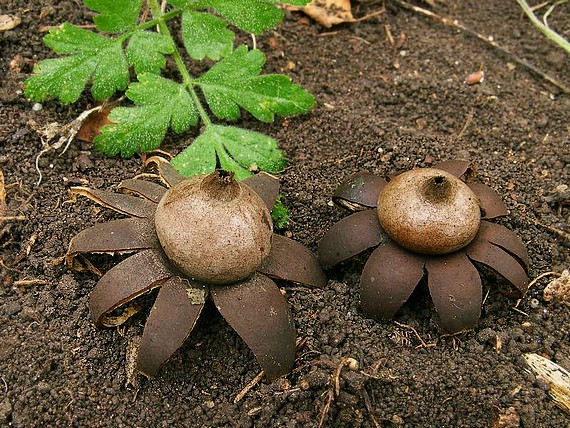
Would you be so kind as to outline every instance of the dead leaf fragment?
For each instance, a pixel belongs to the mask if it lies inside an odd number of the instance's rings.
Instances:
[[[17,16],[13,15],[0,15],[0,31],[7,31],[13,29],[18,26],[21,22],[21,18]]]
[[[561,302],[570,303],[570,270],[564,270],[559,277],[551,281],[545,288],[543,292],[543,297],[545,301],[550,302]]]
[[[98,111],[94,111],[90,114],[87,117],[83,122],[79,130],[76,135],[76,138],[79,140],[91,143],[95,137],[99,134],[101,128],[105,125],[112,123],[107,119],[110,112],[110,109],[103,109]]]
[[[324,27],[329,28],[334,25],[346,22],[354,22],[355,20],[352,14],[350,0],[312,0],[307,6],[301,7],[287,6],[288,10],[298,11],[302,11]]]

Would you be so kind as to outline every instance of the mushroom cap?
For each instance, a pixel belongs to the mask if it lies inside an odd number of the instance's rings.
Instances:
[[[379,195],[377,209],[380,223],[389,236],[398,244],[411,251],[423,254],[448,254],[469,244],[476,235],[479,228],[481,214],[478,198],[464,182],[448,172],[433,168],[423,168],[405,172],[393,178]]]
[[[167,191],[158,204],[155,216],[155,223],[157,235],[163,249],[170,260],[180,271],[192,279],[213,284],[227,284],[236,282],[251,276],[270,253],[273,228],[269,211],[261,197],[246,185],[234,180],[231,174],[216,172],[207,176],[195,176],[180,182]]]

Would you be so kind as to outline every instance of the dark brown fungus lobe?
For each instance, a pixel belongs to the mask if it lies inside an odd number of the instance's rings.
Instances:
[[[218,310],[253,352],[264,371],[268,380],[273,380],[289,372],[293,366],[295,354],[295,329],[292,317],[286,300],[275,283],[269,278],[263,275],[257,274],[250,278],[231,286],[211,286],[211,296]]]
[[[468,174],[469,171],[474,171],[475,168],[471,162],[462,160],[448,160],[446,161],[439,162],[433,166],[433,168],[445,171],[454,176],[458,178]]]
[[[149,249],[131,256],[108,271],[101,278],[91,293],[89,304],[91,318],[97,326],[104,326],[106,316],[120,306],[153,289],[161,286],[163,282],[173,276],[160,250]]]
[[[243,182],[245,184],[261,197],[270,211],[272,210],[274,206],[279,193],[279,180],[269,174],[261,172],[245,179]]]
[[[364,251],[370,248],[374,247],[387,240],[387,236],[380,227],[376,210],[367,210],[352,214],[335,223],[323,237],[319,243],[318,252],[318,257],[323,267],[327,269]]]
[[[480,276],[477,270],[463,252],[457,252],[452,254],[427,258],[426,263],[429,290],[436,310],[439,316],[441,328],[445,331],[454,333],[474,328],[480,316],[482,301],[482,286]]]
[[[375,318],[386,319],[392,318],[401,307],[408,299],[424,275],[424,259],[420,256],[412,253],[389,241],[380,245],[373,251],[365,265],[361,277],[361,307],[365,313]]]
[[[151,218],[153,217],[156,205],[144,199],[133,196],[83,187],[72,187],[69,192],[72,196],[79,195],[85,196],[101,205],[123,214],[134,217],[140,217]]]
[[[484,219],[491,219],[508,215],[508,211],[501,198],[492,188],[480,183],[469,183],[469,187],[477,197],[481,208],[481,217]]]
[[[100,223],[93,226],[82,231],[72,238],[66,254],[66,259],[69,264],[75,256],[79,254],[92,253],[126,253],[138,251],[151,248],[160,248],[152,221],[148,219],[132,218],[124,218],[104,223]]]
[[[119,184],[118,189],[124,193],[128,193],[139,196],[148,200],[154,203],[158,203],[167,190],[166,188],[158,184],[149,181],[137,179],[127,179]]]
[[[180,182],[167,191],[159,203],[155,215],[156,232],[162,247],[170,260],[177,268],[191,279],[214,284],[228,284],[244,279],[252,275],[268,255],[271,248],[272,226],[269,210],[260,196],[247,186],[220,172],[216,172],[207,176],[196,176]]]
[[[258,271],[274,279],[289,281],[309,286],[320,287],[324,287],[327,281],[326,276],[320,265],[318,260],[311,252],[308,248],[297,242],[280,235],[274,234],[272,241],[272,246],[270,254],[263,262]]]
[[[175,276],[169,279],[162,285],[146,322],[142,338],[139,347],[136,364],[137,370],[149,377],[155,376],[159,369],[184,342],[193,329],[202,311],[206,296],[206,289],[194,288],[196,296],[202,296],[193,301],[188,296],[191,286],[187,281]]]
[[[159,178],[167,185],[171,187],[186,179],[185,177],[178,173],[177,169],[174,169],[168,161],[162,157],[158,156],[152,156],[144,161],[144,166],[145,170],[152,170],[156,171]]]
[[[374,174],[367,172],[360,172],[347,177],[336,190],[333,195],[333,201],[338,205],[353,211],[358,211],[376,207],[379,193],[386,186],[387,181]]]
[[[447,254],[466,246],[475,236],[478,230],[480,221],[480,209],[477,198],[467,185],[453,175],[441,170],[429,168],[408,171],[394,177],[380,193],[378,201],[378,216],[382,227],[394,241],[411,251],[424,254]]]

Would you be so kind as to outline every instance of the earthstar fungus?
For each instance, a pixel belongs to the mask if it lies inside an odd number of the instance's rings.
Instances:
[[[155,289],[159,290],[145,325],[136,360],[136,370],[152,378],[190,334],[207,300],[211,299],[221,314],[254,353],[268,380],[273,380],[288,373],[294,364],[296,334],[289,306],[273,279],[277,279],[317,287],[325,286],[326,278],[317,258],[303,245],[273,232],[270,213],[279,191],[278,180],[262,172],[241,182],[234,181],[232,174],[219,171],[207,176],[184,178],[162,158],[152,156],[145,164],[158,170],[158,176],[170,189],[148,180],[130,179],[119,184],[120,193],[80,187],[72,188],[71,194],[79,194],[129,217],[98,224],[84,230],[72,238],[66,256],[67,265],[73,266],[76,256],[89,253],[135,253],[112,268],[101,277],[90,295],[90,315],[98,327],[113,324],[115,310],[124,307],[138,297]]]
[[[368,172],[354,174],[341,183],[333,195],[333,202],[354,212],[332,226],[319,243],[318,256],[324,268],[329,268],[366,250],[375,247],[364,266],[360,283],[361,306],[365,314],[374,318],[388,319],[393,317],[425,276],[442,330],[450,334],[474,328],[480,316],[482,301],[482,284],[475,262],[485,265],[504,277],[514,288],[513,297],[525,296],[529,282],[527,274],[529,259],[526,249],[520,239],[506,227],[487,221],[509,214],[499,195],[489,187],[480,183],[463,181],[474,171],[469,162],[455,160],[438,163],[435,167],[412,170],[395,176],[389,181]]]

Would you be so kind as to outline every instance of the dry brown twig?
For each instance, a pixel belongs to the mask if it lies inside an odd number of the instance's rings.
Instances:
[[[327,400],[323,408],[317,427],[321,428],[323,425],[331,405],[337,395],[338,396],[340,393],[340,376],[342,371],[345,367],[352,371],[359,371],[359,365],[357,360],[351,357],[343,357],[337,366],[329,381],[329,388],[326,393],[327,397]]]
[[[570,87],[562,83],[544,72],[524,59],[515,54],[506,48],[500,45],[490,38],[467,27],[455,20],[441,16],[427,9],[413,5],[401,0],[394,0],[394,3],[405,9],[434,19],[446,26],[456,29],[472,36],[482,41],[496,50],[507,56],[515,62],[526,69],[545,80],[556,87],[564,93],[570,93]]]

